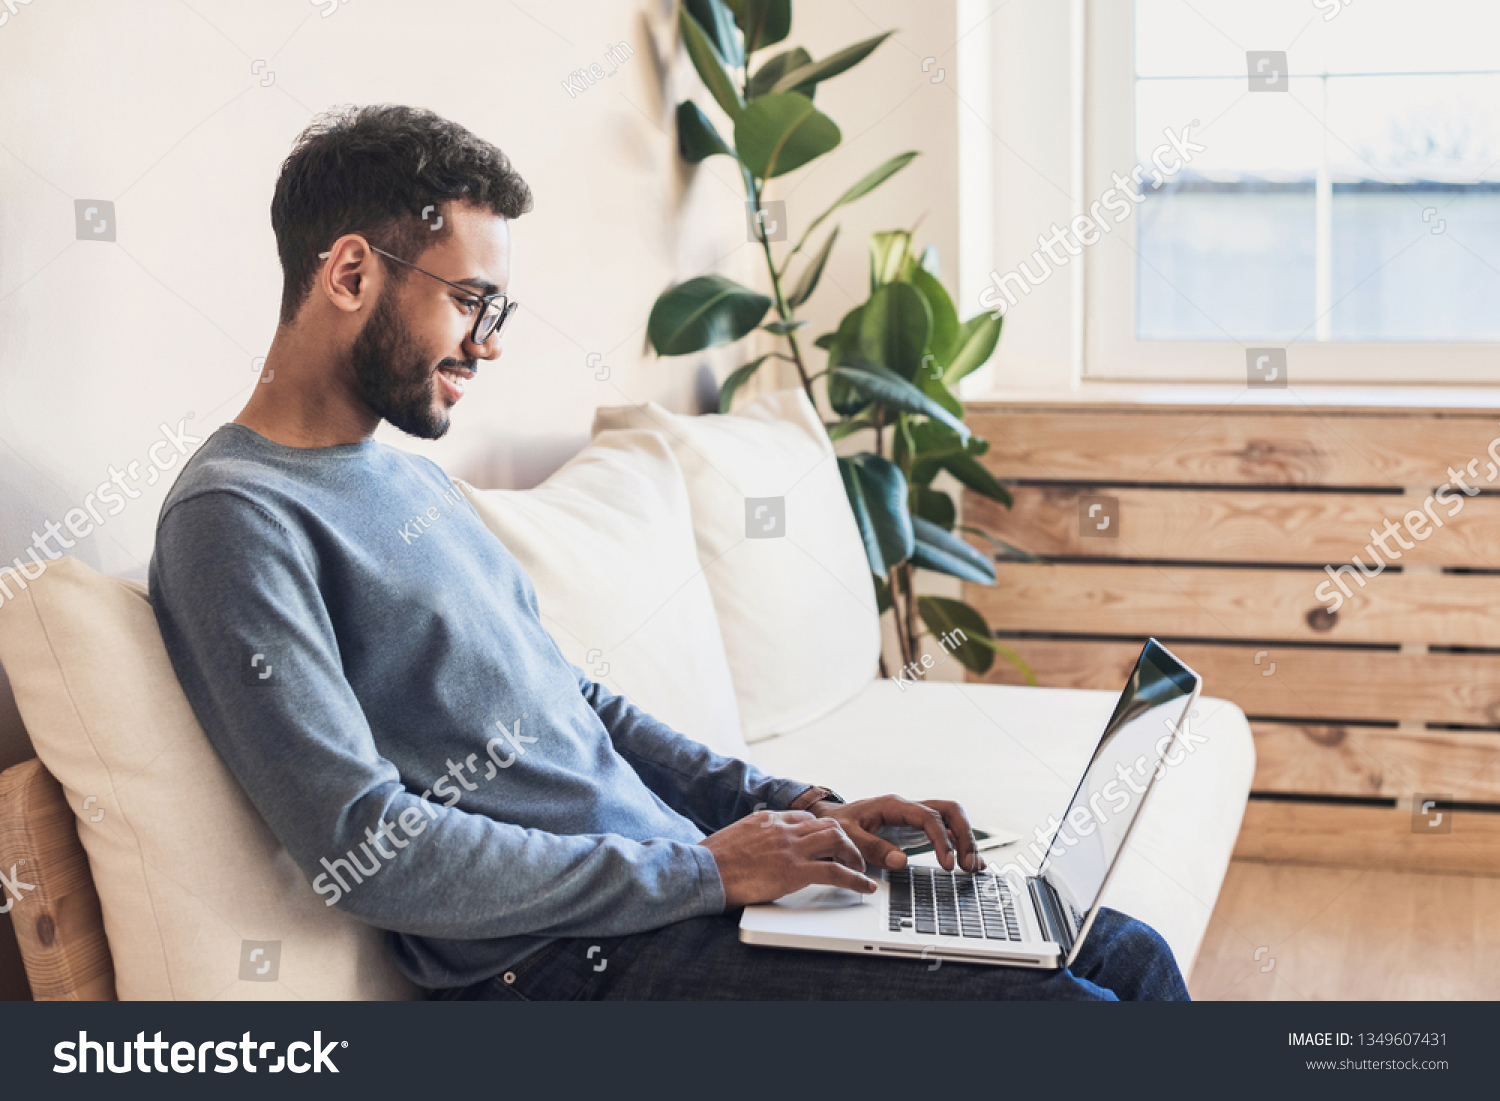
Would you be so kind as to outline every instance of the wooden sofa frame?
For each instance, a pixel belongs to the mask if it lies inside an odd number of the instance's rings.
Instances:
[[[33,998],[40,1001],[73,1000],[86,1001],[117,1000],[113,963],[103,924],[102,911],[86,853],[79,840],[75,816],[60,785],[37,758],[32,758],[0,773],[0,851],[8,865],[14,862],[19,878],[30,886],[18,900],[7,896],[12,905],[10,913]]]

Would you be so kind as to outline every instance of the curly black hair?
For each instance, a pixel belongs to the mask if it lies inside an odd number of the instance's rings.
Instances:
[[[271,204],[271,219],[284,276],[280,321],[291,322],[310,292],[320,262],[317,256],[342,235],[359,232],[375,245],[410,261],[449,232],[446,227],[434,233],[421,216],[426,208],[454,199],[479,204],[508,219],[517,217],[533,208],[532,193],[503,152],[468,130],[425,109],[394,104],[336,108],[321,114],[299,135],[280,172]],[[397,265],[390,276],[399,283],[407,270]]]

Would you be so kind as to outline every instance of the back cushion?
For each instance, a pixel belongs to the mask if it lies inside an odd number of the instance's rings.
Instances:
[[[401,999],[423,996],[394,969],[381,932],[323,904],[207,741],[174,675],[142,582],[103,577],[73,558],[62,558],[20,592],[14,572],[0,575],[15,597],[0,602],[0,656],[39,758],[65,789],[100,899],[121,1000]]]
[[[727,756],[744,756],[746,751],[732,682],[712,598],[696,554],[688,492],[670,446],[658,432],[618,431],[599,434],[587,448],[536,489],[475,491],[468,497],[481,518],[522,565],[535,586],[543,623],[566,657],[592,677],[682,733]]]
[[[655,429],[668,440],[687,484],[699,559],[712,594],[747,741],[754,741],[797,729],[843,704],[874,678],[879,655],[880,631],[872,578],[827,435],[803,391],[788,390],[758,398],[733,415],[676,415],[655,404],[599,409],[594,422],[595,435],[621,428]]]

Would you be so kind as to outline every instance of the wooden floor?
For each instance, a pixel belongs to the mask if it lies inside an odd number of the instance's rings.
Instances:
[[[1188,984],[1196,1000],[1451,1000],[1500,999],[1500,878],[1236,861],[1231,866]]]

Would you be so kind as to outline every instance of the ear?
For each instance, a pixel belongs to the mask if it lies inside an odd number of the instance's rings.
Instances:
[[[315,289],[323,293],[336,309],[351,314],[359,311],[365,304],[374,300],[380,289],[381,270],[367,241],[357,234],[348,234],[338,239],[329,252],[321,254],[323,264],[315,278]]]

